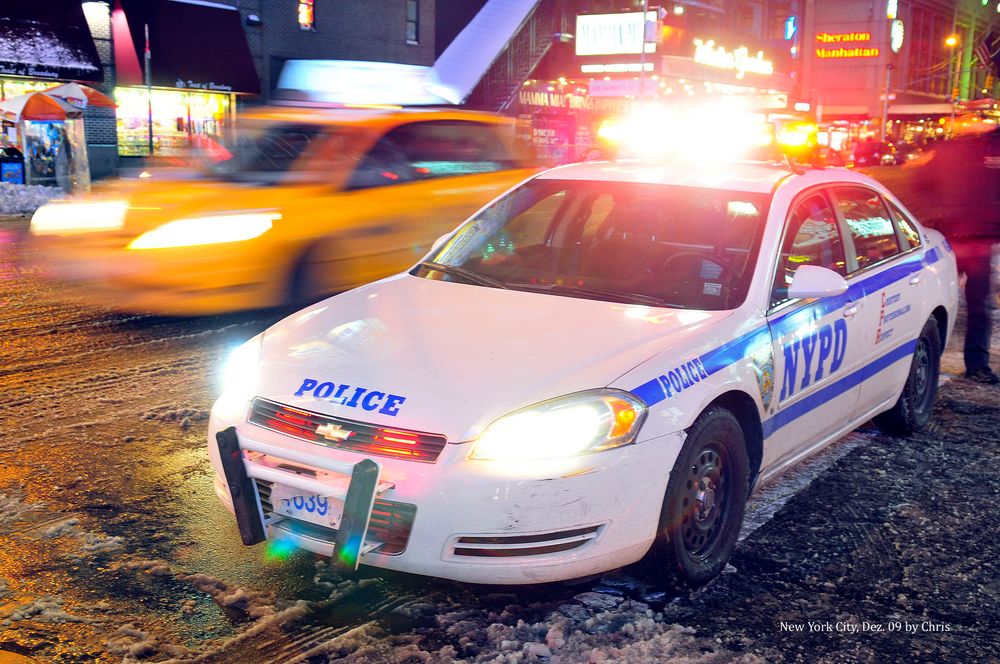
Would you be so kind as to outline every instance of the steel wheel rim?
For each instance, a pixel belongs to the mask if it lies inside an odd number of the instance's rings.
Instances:
[[[728,509],[730,486],[729,476],[731,471],[723,456],[724,448],[719,442],[712,441],[703,446],[689,466],[682,505],[681,538],[685,551],[693,557],[705,557],[715,546],[719,540]]]

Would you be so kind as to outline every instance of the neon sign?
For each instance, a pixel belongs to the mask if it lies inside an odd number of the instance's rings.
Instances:
[[[758,51],[752,57],[748,48],[742,46],[730,52],[722,46],[716,46],[714,40],[705,41],[698,38],[694,39],[695,51],[693,59],[697,63],[718,68],[736,70],[738,78],[742,79],[747,72],[756,74],[769,75],[774,73],[773,61],[764,59],[762,51]]]
[[[816,57],[822,59],[837,59],[877,57],[881,50],[876,47],[850,45],[846,47],[828,48],[819,45],[815,50]],[[851,44],[871,42],[873,36],[868,32],[829,33],[822,32],[816,34],[816,41],[820,44]]]

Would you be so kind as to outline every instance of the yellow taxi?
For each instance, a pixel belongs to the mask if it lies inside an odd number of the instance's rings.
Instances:
[[[28,254],[43,265],[42,273],[57,281],[65,292],[87,295],[114,309],[173,315],[201,315],[306,302],[404,270],[426,253],[435,239],[454,228],[474,211],[534,172],[515,149],[513,125],[508,119],[469,111],[430,109],[338,109],[272,108],[241,118],[241,137],[217,163],[197,177],[166,176],[145,171],[139,179],[111,181],[85,197],[56,201],[40,208],[32,218]]]

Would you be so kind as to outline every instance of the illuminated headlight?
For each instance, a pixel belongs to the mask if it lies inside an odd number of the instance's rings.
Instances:
[[[470,458],[508,461],[562,458],[619,447],[633,442],[646,415],[646,405],[627,392],[609,389],[603,389],[573,394],[543,402],[501,417],[490,424],[474,444]]]
[[[221,374],[222,395],[235,401],[244,401],[252,397],[256,390],[259,377],[258,361],[262,343],[263,334],[259,334],[232,350],[227,357],[223,366]]]
[[[122,229],[128,205],[123,201],[82,201],[80,202],[57,202],[44,205],[35,212],[30,223],[30,232],[34,235],[66,235]]]
[[[139,236],[128,245],[128,249],[150,249],[236,242],[256,238],[271,229],[273,221],[281,218],[281,214],[274,212],[248,213],[186,218],[164,224]]]

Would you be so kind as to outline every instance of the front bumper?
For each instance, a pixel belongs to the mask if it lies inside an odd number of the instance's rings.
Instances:
[[[248,243],[237,243],[142,251],[131,251],[106,241],[78,239],[75,245],[70,238],[32,238],[24,254],[25,258],[39,268],[43,276],[58,284],[58,291],[65,296],[124,312],[145,312],[168,315],[202,315],[279,305],[285,291],[288,267],[274,258],[282,253],[276,250],[269,255]]]
[[[495,584],[543,583],[579,577],[614,569],[641,559],[654,540],[668,476],[685,437],[682,432],[609,451],[568,459],[528,464],[508,464],[468,459],[468,444],[448,444],[435,464],[372,456],[380,471],[376,505],[414,506],[415,510],[404,544],[388,550],[370,537],[361,548],[360,564],[468,582]],[[232,425],[247,448],[282,450],[269,459],[259,458],[263,463],[319,469],[319,483],[327,483],[326,495],[343,494],[346,475],[339,477],[325,469],[356,465],[365,455],[312,444],[240,421],[224,420],[214,410],[210,425],[210,456],[216,472],[216,493],[231,511],[233,506],[214,435]],[[266,492],[262,513],[266,537],[286,541],[322,555],[333,556],[338,532],[317,527],[269,512]],[[257,505],[261,505],[259,492],[268,484],[258,481]],[[278,463],[277,454],[282,454],[286,461]]]

